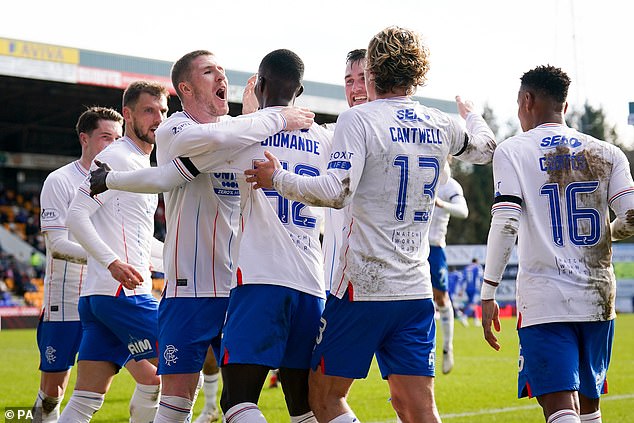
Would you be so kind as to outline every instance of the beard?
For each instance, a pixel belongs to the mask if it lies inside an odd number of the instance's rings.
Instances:
[[[132,126],[133,131],[137,138],[144,142],[148,144],[153,145],[155,144],[155,134],[148,129],[145,133],[135,124],[133,124],[133,128]]]

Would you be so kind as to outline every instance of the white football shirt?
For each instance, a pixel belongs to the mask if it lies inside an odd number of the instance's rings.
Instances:
[[[330,291],[334,280],[341,255],[341,249],[344,233],[346,233],[345,218],[346,208],[342,209],[324,208],[324,231],[322,245],[322,250],[324,258],[324,276],[326,289]]]
[[[429,232],[429,243],[433,246],[446,247],[446,240],[447,230],[451,215],[450,207],[454,205],[461,206],[463,211],[466,207],[463,190],[460,184],[454,179],[450,177],[445,184],[438,185],[437,193],[437,197],[441,200],[447,203],[448,207],[434,207]]]
[[[164,194],[167,232],[164,245],[164,266],[166,281],[165,297],[229,297],[232,268],[230,249],[236,241],[240,210],[240,200],[237,182],[234,173],[200,173],[184,184]],[[185,112],[176,112],[161,124],[156,133],[157,165],[167,164],[177,157],[174,152],[177,140],[198,137],[206,128]]]
[[[496,200],[491,213],[510,207],[521,208],[518,248],[519,266],[516,291],[519,327],[551,322],[608,320],[615,318],[615,277],[611,262],[611,240],[608,207],[618,203],[621,207],[634,208],[634,187],[627,159],[619,148],[560,124],[543,124],[534,129],[510,138],[499,146],[494,156],[493,167]],[[615,203],[616,198],[623,200]]]
[[[427,257],[429,253],[428,230],[439,177],[449,153],[473,162],[486,162],[490,160],[495,146],[493,135],[480,116],[472,114],[467,115],[467,127],[473,127],[474,135],[470,136],[457,121],[438,110],[426,107],[404,96],[377,100],[351,108],[340,115],[336,127],[327,175],[316,178],[300,178],[287,172],[275,172],[274,185],[281,194],[291,199],[314,205],[341,207],[350,204],[346,219],[340,263],[331,293],[341,298],[347,290],[352,300],[398,300],[432,298],[432,291]]]
[[[98,295],[108,295],[115,296],[124,288],[126,296],[151,293],[152,285],[150,266],[151,245],[154,231],[154,215],[158,201],[157,194],[139,194],[122,191],[110,190],[91,198],[90,194],[89,178],[81,186],[71,205],[71,216],[76,218],[70,225],[73,234],[89,253],[88,262],[88,273],[81,292],[81,296]],[[150,167],[150,156],[137,147],[131,139],[125,136],[111,144],[95,157],[115,170],[132,170]],[[143,285],[134,290],[128,290],[112,277],[106,266],[118,259],[133,266],[143,276]],[[85,224],[83,217],[90,216],[91,224]]]
[[[53,257],[47,238],[46,267],[44,283],[43,321],[79,321],[79,316],[77,308],[82,283],[86,273],[86,266],[59,259]],[[44,182],[40,197],[40,205],[41,209],[40,224],[42,232],[63,231],[69,241],[76,242],[66,226],[66,220],[68,209],[79,187],[88,175],[88,171],[81,166],[80,161],[76,160],[50,173]]]

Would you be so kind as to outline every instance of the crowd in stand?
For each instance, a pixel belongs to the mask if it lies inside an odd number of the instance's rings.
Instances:
[[[39,216],[40,212],[39,197],[37,193],[24,194],[18,193],[11,189],[6,189],[0,185],[0,224],[13,233],[18,236],[34,248],[34,254],[28,260],[22,261],[2,249],[2,245],[0,243],[0,307],[13,306],[19,305],[11,294],[20,298],[25,297],[25,292],[38,292],[38,284],[33,282],[43,279],[45,267],[40,255],[35,253],[35,251],[45,253],[45,244],[40,228]],[[165,223],[164,204],[161,198],[155,217],[155,236],[160,239],[165,239]],[[33,305],[29,299],[25,298],[26,305]]]

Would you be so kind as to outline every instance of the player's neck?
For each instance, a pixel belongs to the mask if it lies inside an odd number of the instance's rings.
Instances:
[[[192,118],[197,122],[202,124],[219,122],[221,117],[211,112],[207,109],[203,107],[199,107],[198,104],[194,103],[192,104],[183,105],[183,110]]]
[[[92,162],[93,158],[85,157],[83,154],[78,161],[81,167],[86,170],[89,170]]]
[[[263,99],[263,103],[262,108],[275,107],[283,107],[292,106],[293,104],[293,100],[289,100],[288,98],[275,97],[273,98],[267,98]]]
[[[543,124],[551,123],[560,124],[565,124],[565,120],[563,114],[557,113],[551,113],[549,114],[545,114],[536,118],[535,122],[534,127],[537,127]]]
[[[130,134],[126,132],[125,136],[131,140],[140,150],[149,155],[152,151],[155,145],[141,140],[134,135],[135,134]]]

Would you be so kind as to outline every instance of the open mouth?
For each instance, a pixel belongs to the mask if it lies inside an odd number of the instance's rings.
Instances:
[[[354,98],[353,96],[353,101],[356,102],[367,102],[367,96],[355,96]]]
[[[216,91],[216,96],[223,100],[225,100],[226,96],[226,88],[221,88]]]

